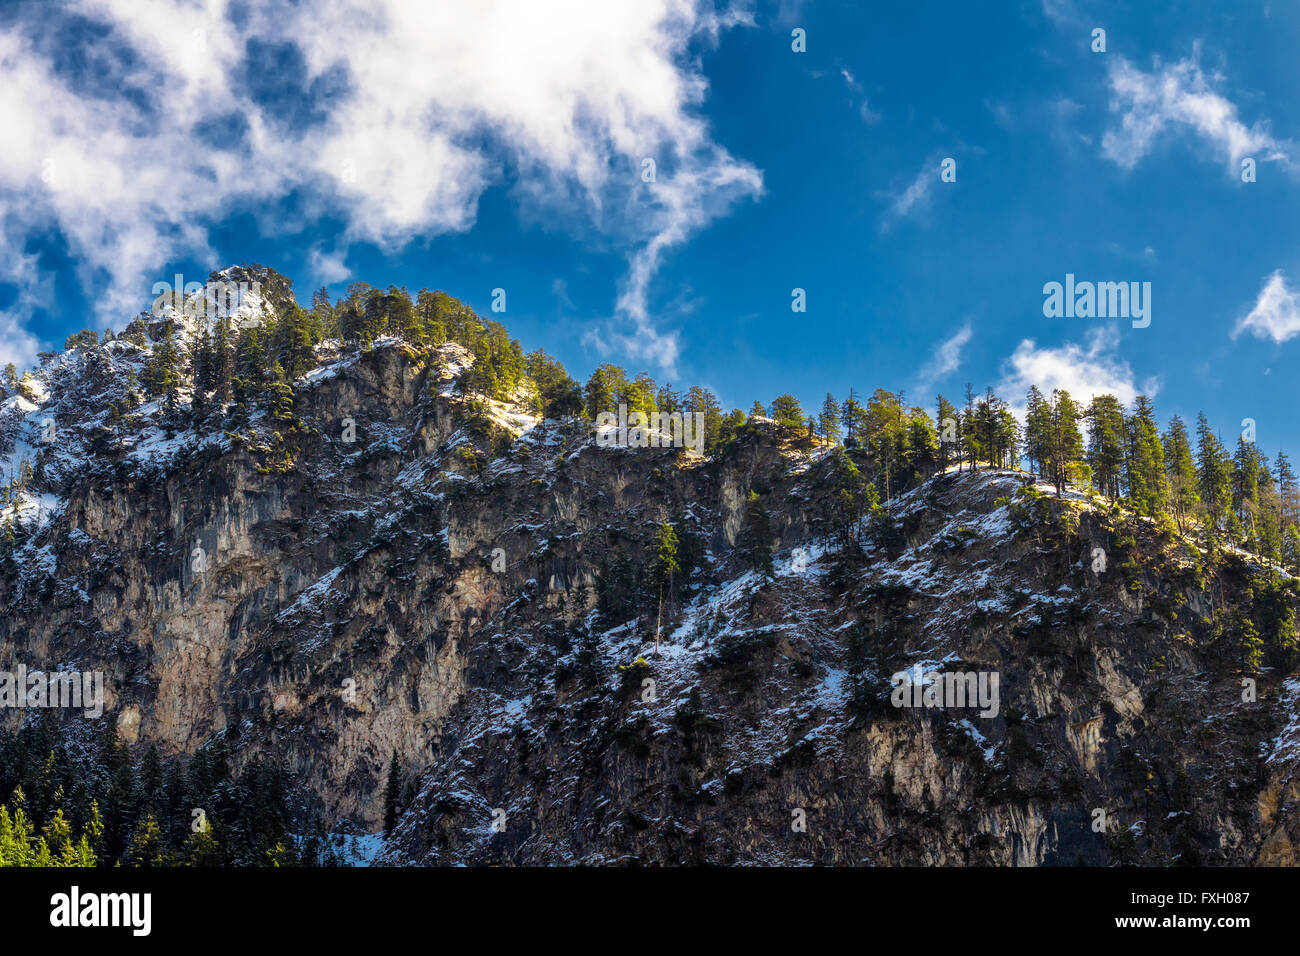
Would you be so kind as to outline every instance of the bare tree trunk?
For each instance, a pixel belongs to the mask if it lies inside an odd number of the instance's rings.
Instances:
[[[660,636],[662,612],[662,607],[663,589],[661,584],[659,592],[659,598],[656,624],[655,647],[655,656],[659,658],[660,652]]]

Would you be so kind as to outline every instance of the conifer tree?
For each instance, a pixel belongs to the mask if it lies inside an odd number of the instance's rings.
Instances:
[[[723,438],[723,412],[718,398],[710,389],[694,385],[687,393],[684,400],[684,413],[694,414],[699,413],[704,416],[704,450],[706,455],[713,455],[720,446]]]
[[[431,345],[437,345],[449,340],[459,340],[462,335],[467,310],[458,300],[441,291],[431,292],[423,290],[416,309],[425,321],[426,341]]]
[[[1294,524],[1288,524],[1284,528],[1280,550],[1280,561],[1287,571],[1293,575],[1300,574],[1300,532]]]
[[[1255,552],[1270,561],[1280,561],[1282,538],[1284,528],[1281,510],[1281,498],[1266,457],[1257,451],[1258,485]]]
[[[825,397],[820,415],[818,419],[818,432],[823,439],[833,443],[838,442],[841,428],[841,410],[839,404],[829,391]]]
[[[1003,467],[1015,468],[1019,466],[1019,450],[1021,439],[1021,427],[1013,412],[1004,404],[1000,404],[997,410],[995,438],[995,452],[999,465]]]
[[[169,323],[164,329],[162,340],[154,346],[141,374],[141,381],[150,397],[164,396],[167,392],[175,390],[179,384],[180,360],[174,341],[172,328]]]
[[[364,341],[372,342],[386,334],[389,330],[389,296],[382,290],[368,287],[362,307],[362,325],[361,332]]]
[[[1129,500],[1136,512],[1152,518],[1164,511],[1168,500],[1169,491],[1164,458],[1164,449],[1155,420],[1152,403],[1146,395],[1140,395],[1135,399],[1133,412],[1126,424],[1128,451],[1126,459],[1126,480]]]
[[[211,390],[212,346],[206,323],[195,336],[195,342],[192,350],[193,358],[193,388],[190,411],[192,424],[197,428],[201,428],[207,419],[210,409],[208,394]]]
[[[985,394],[976,404],[974,423],[974,430],[978,435],[978,442],[982,455],[991,468],[1000,466],[998,440],[1001,405],[1000,401],[989,387]]]
[[[395,749],[393,751],[384,792],[384,813],[383,826],[385,835],[390,835],[396,825],[399,811],[398,803],[401,791],[401,764],[399,755]]]
[[[1062,496],[1066,485],[1072,480],[1077,481],[1086,473],[1083,469],[1083,440],[1078,427],[1082,416],[1079,407],[1072,399],[1066,390],[1053,390],[1051,404],[1050,439],[1046,463],[1048,476],[1055,486],[1058,497]]]
[[[735,407],[731,412],[721,418],[718,433],[718,437],[711,453],[717,453],[726,450],[740,435],[747,423],[748,418],[743,411]]]
[[[278,361],[289,381],[294,380],[311,369],[315,364],[314,340],[312,334],[311,319],[308,313],[294,303],[277,329],[278,337]]]
[[[53,866],[71,866],[76,857],[71,828],[64,816],[61,806],[56,806],[48,821],[41,831],[41,839],[48,848]]]
[[[970,440],[977,451],[992,467],[1012,466],[1017,458],[1016,450],[1019,444],[1019,426],[1013,415],[1002,400],[989,388],[974,406],[969,426]]]
[[[783,426],[793,428],[802,428],[805,423],[805,417],[798,399],[789,393],[778,396],[772,403],[772,416],[777,423]]]
[[[1205,521],[1205,531],[1211,543],[1217,540],[1219,534],[1227,529],[1228,519],[1232,504],[1232,485],[1231,462],[1221,442],[1211,429],[1204,414],[1199,412],[1197,422],[1198,447],[1197,452],[1197,465],[1198,489]]]
[[[1187,431],[1181,419],[1176,415],[1171,418],[1163,443],[1166,459],[1166,471],[1168,482],[1170,504],[1180,531],[1187,531],[1187,520],[1199,511],[1200,503],[1199,482]]]
[[[661,412],[670,414],[679,413],[683,410],[683,400],[681,395],[672,388],[670,384],[661,385],[656,393],[655,402],[656,408]]]
[[[219,408],[232,399],[232,381],[234,374],[234,357],[228,320],[220,318],[216,321],[212,339],[210,387],[214,397],[214,401]]]
[[[906,437],[906,447],[908,452],[907,469],[912,480],[924,479],[935,472],[939,467],[939,436],[928,416],[921,408],[911,408],[908,417],[908,433]]]
[[[146,749],[141,762],[139,787],[140,809],[157,814],[162,808],[162,770],[160,754],[156,744],[151,743]]]
[[[868,401],[861,422],[861,430],[858,436],[859,444],[866,450],[885,499],[890,499],[897,484],[897,476],[905,468],[909,455],[908,441],[910,436],[909,422],[901,398],[884,389],[877,389]]]
[[[1280,515],[1284,525],[1297,523],[1300,519],[1300,485],[1297,481],[1297,477],[1290,465],[1289,459],[1284,452],[1279,451],[1274,462],[1275,478],[1279,499]]]
[[[294,413],[294,391],[285,372],[277,361],[272,367],[270,379],[265,391],[268,412],[271,420],[292,428],[298,422]]]
[[[576,626],[573,642],[576,649],[575,662],[578,678],[584,686],[593,687],[599,684],[604,675],[606,668],[602,657],[599,637],[593,628],[583,622]]]
[[[19,539],[15,527],[15,521],[12,513],[6,513],[0,526],[0,557],[8,561],[17,548]]]
[[[167,866],[167,855],[160,828],[152,814],[146,814],[143,819],[136,827],[132,835],[130,845],[127,852],[127,860],[130,866],[150,868]]]
[[[836,448],[828,464],[825,515],[834,533],[839,538],[842,551],[856,548],[859,542],[861,519],[879,506],[876,491],[863,477],[860,471],[844,449]]]
[[[247,397],[254,400],[260,397],[266,386],[269,368],[268,357],[258,327],[241,329],[236,352],[236,364],[235,373],[243,383]]]
[[[182,858],[186,865],[193,867],[210,867],[220,865],[222,861],[220,844],[216,837],[212,823],[205,815],[199,822],[198,826],[190,831],[185,840],[182,852]]]
[[[1094,397],[1089,405],[1085,414],[1088,430],[1086,460],[1091,470],[1095,488],[1114,502],[1122,496],[1121,482],[1126,455],[1126,437],[1123,405],[1111,394],[1102,394]]]
[[[976,418],[975,399],[972,386],[969,381],[966,385],[966,401],[959,424],[959,433],[964,454],[968,461],[971,471],[976,470],[978,457],[981,450],[979,441],[980,432]]]
[[[938,456],[940,469],[945,471],[951,462],[960,458],[960,442],[959,431],[960,413],[941,393],[936,400],[936,407],[938,434]]]
[[[1233,458],[1231,483],[1233,511],[1244,533],[1244,544],[1252,550],[1258,551],[1259,511],[1261,473],[1267,475],[1267,468],[1261,467],[1260,456],[1253,442],[1248,441],[1243,434],[1240,438]]]
[[[203,323],[195,334],[195,340],[193,348],[193,378],[195,394],[211,392],[214,384],[213,377],[213,361],[214,357],[212,339],[207,324]]]
[[[580,384],[570,377],[561,363],[551,357],[541,348],[526,356],[526,371],[537,387],[542,416],[546,418],[564,418],[581,415],[583,411],[583,394]]]
[[[90,803],[89,818],[83,830],[83,839],[87,842],[89,850],[93,858],[101,858],[104,845],[104,825],[101,818],[98,800],[92,799]]]
[[[621,552],[611,561],[606,558],[602,560],[596,575],[597,609],[597,622],[600,630],[606,630],[639,616],[641,595],[636,581],[637,571],[628,555]]]
[[[665,596],[671,601],[675,576],[682,569],[678,557],[678,538],[672,523],[663,520],[657,528],[652,544],[652,552],[649,571],[651,583],[656,588],[658,596],[658,607],[655,638],[657,656],[659,649],[660,627]]]
[[[11,815],[6,806],[0,806],[0,864],[15,867],[26,867],[36,865],[36,843],[35,828],[26,811],[26,798],[23,790],[20,786],[12,794],[13,811]]]
[[[622,402],[626,404],[629,416],[637,412],[645,415],[648,421],[650,416],[656,411],[655,398],[657,387],[653,379],[647,373],[641,372],[631,381],[626,383],[620,397]]]
[[[311,322],[314,335],[314,341],[319,341],[329,338],[335,338],[338,334],[336,310],[332,304],[326,287],[322,287],[313,294],[311,302]]]
[[[766,581],[775,580],[775,574],[772,550],[775,540],[770,523],[770,517],[758,493],[751,490],[747,497],[744,522],[737,543],[738,549],[750,568],[756,572]]]
[[[348,345],[359,345],[366,330],[366,311],[368,301],[377,290],[373,290],[366,282],[355,282],[348,285],[344,298],[336,305],[340,335]]]
[[[419,319],[410,296],[406,289],[390,286],[386,294],[386,305],[388,321],[388,331],[393,334],[397,334],[418,345],[423,345],[424,325]]]
[[[593,420],[603,413],[617,414],[618,397],[624,392],[626,385],[626,374],[622,368],[605,362],[596,369],[586,383],[584,394],[587,413]]]
[[[851,387],[849,395],[841,406],[841,416],[845,434],[845,446],[849,448],[857,447],[858,439],[858,432],[863,412],[862,407],[856,398],[854,391]]]

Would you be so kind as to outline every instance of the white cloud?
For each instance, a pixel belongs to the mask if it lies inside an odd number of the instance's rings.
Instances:
[[[24,253],[7,242],[5,229],[0,228],[0,259],[18,290],[17,298],[8,308],[0,311],[0,371],[11,362],[20,370],[33,366],[38,352],[42,350],[43,343],[25,328],[35,308],[48,305],[52,297],[52,282],[50,276],[40,276],[36,255]]]
[[[343,281],[353,275],[346,263],[346,249],[337,249],[332,252],[327,252],[318,245],[309,250],[308,267],[314,279],[314,284],[330,285]]]
[[[857,107],[858,113],[863,122],[868,125],[875,125],[883,119],[883,115],[879,112],[872,109],[866,96],[862,85],[847,67],[841,67],[840,72],[845,84],[855,101],[861,97]]]
[[[89,291],[100,297],[102,321],[139,309],[159,268],[178,258],[213,259],[207,229],[235,211],[264,212],[292,193],[314,216],[340,216],[347,226],[342,242],[369,241],[394,250],[415,237],[467,230],[475,223],[478,199],[490,185],[508,183],[523,212],[613,237],[630,259],[611,335],[633,352],[671,364],[677,353],[676,335],[658,330],[647,308],[650,283],[665,253],[741,199],[762,193],[761,173],[717,144],[697,110],[708,92],[698,61],[684,51],[746,19],[740,14],[717,15],[705,0],[650,0],[634,4],[595,4],[573,0],[444,0],[438,3],[356,0],[69,0],[68,8],[110,28],[96,50],[115,42],[132,54],[108,58],[114,76],[88,95],[55,69],[40,40],[40,16],[10,22],[0,32],[0,127],[6,131],[6,158],[0,165],[0,204],[21,204],[23,214],[5,222],[11,245],[54,224],[66,237]],[[254,101],[244,82],[246,43],[265,38],[297,44],[307,65],[303,86],[341,76],[334,92],[317,100],[318,120],[286,133],[283,104]],[[308,266],[338,273],[342,260],[317,251]],[[656,158],[657,182],[644,185],[639,176],[642,157]],[[17,281],[11,265],[0,261],[0,281]],[[218,140],[206,130],[247,127]]]
[[[1072,27],[1076,26],[1081,22],[1071,0],[1042,0],[1042,7],[1045,16],[1060,26]]]
[[[916,176],[901,193],[893,196],[881,224],[881,232],[887,232],[899,221],[924,207],[928,200],[932,184],[936,181],[939,175],[938,157],[931,157],[924,164]]]
[[[650,280],[659,268],[664,253],[717,216],[736,196],[756,194],[761,188],[761,179],[753,168],[726,161],[711,161],[694,168],[679,168],[670,180],[660,180],[649,187],[655,194],[655,202],[645,213],[646,230],[650,235],[632,257],[628,276],[622,286],[617,304],[618,312],[632,320],[634,330],[613,335],[631,357],[653,361],[671,375],[675,373],[679,347],[676,333],[662,334],[653,326],[648,309],[648,292]]]
[[[1248,127],[1238,117],[1238,106],[1213,89],[1194,57],[1164,67],[1157,59],[1150,74],[1139,69],[1120,56],[1109,54],[1110,111],[1119,117],[1119,125],[1106,131],[1102,139],[1102,153],[1123,168],[1132,168],[1152,150],[1157,139],[1169,129],[1182,129],[1195,133],[1236,172],[1243,157],[1281,162],[1290,167],[1290,145],[1273,138],[1265,120]]]
[[[561,306],[571,311],[577,308],[568,293],[568,285],[565,279],[558,277],[552,280],[551,288],[551,292]]]
[[[940,343],[935,349],[931,358],[918,374],[918,385],[923,389],[929,388],[959,367],[962,350],[972,337],[972,326],[967,322],[954,335]]]
[[[12,310],[0,310],[0,371],[11,362],[19,369],[25,369],[34,365],[37,354],[41,349],[41,342],[24,328],[24,324],[29,317]]]
[[[1300,293],[1290,289],[1282,270],[1277,270],[1268,278],[1260,292],[1254,305],[1246,315],[1240,318],[1232,333],[1232,339],[1237,338],[1244,330],[1259,338],[1270,338],[1276,343],[1280,344],[1300,334]]]
[[[894,214],[900,217],[908,215],[917,204],[923,201],[928,194],[930,186],[933,181],[933,172],[924,168],[901,195],[897,198],[892,207]]]
[[[1010,131],[1015,127],[1015,122],[1010,110],[1006,103],[985,98],[982,103],[990,113],[995,124],[1005,130]]]
[[[786,28],[798,26],[805,14],[805,8],[811,5],[811,0],[778,0],[776,12],[772,18],[775,23]]]
[[[1061,147],[1073,154],[1080,150],[1080,144],[1091,149],[1094,143],[1092,136],[1080,130],[1078,125],[1080,117],[1086,109],[1080,104],[1067,98],[1059,98],[1048,105],[1048,119],[1051,136]]]
[[[1139,394],[1155,397],[1159,382],[1154,378],[1138,384],[1129,364],[1112,354],[1119,341],[1119,332],[1112,326],[1096,327],[1089,335],[1086,344],[1066,343],[1058,348],[1041,348],[1031,339],[1022,340],[1004,365],[1002,379],[996,390],[1019,415],[1023,415],[1024,398],[1031,385],[1037,385],[1046,397],[1055,389],[1066,390],[1077,403],[1086,404],[1096,395],[1111,394],[1127,405]]]

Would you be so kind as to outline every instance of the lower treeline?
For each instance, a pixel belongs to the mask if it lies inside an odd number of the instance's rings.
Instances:
[[[311,798],[282,764],[257,755],[240,761],[237,746],[223,737],[210,742],[188,757],[164,757],[153,744],[133,758],[111,722],[89,733],[42,715],[16,731],[0,730],[0,867],[321,866],[341,865],[340,840],[329,836]]]

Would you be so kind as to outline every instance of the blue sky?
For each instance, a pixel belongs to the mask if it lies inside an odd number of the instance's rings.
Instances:
[[[1204,410],[1228,440],[1252,417],[1265,453],[1300,448],[1293,370],[1300,337],[1300,85],[1297,81],[1300,9],[1277,3],[1120,4],[1073,2],[704,5],[684,0],[615,4],[377,3],[72,0],[56,4],[9,4],[0,16],[0,294],[0,358],[20,362],[81,327],[119,326],[148,304],[153,283],[250,260],[273,266],[293,279],[303,302],[322,283],[337,295],[351,281],[445,289],[489,315],[493,288],[507,290],[505,323],[528,349],[544,346],[581,379],[606,359],[680,385],[709,384],[730,408],[792,390],[812,409],[826,393],[887,386],[932,409],[937,390],[959,402],[967,380],[1019,402],[1028,384],[1154,396],[1160,418]],[[1043,285],[1070,273],[1080,280],[1151,282],[1151,322],[1043,316]],[[792,289],[806,290],[807,312],[791,313]],[[956,160],[956,182],[940,181],[943,159]],[[1240,163],[1255,160],[1256,182],[1242,182]],[[791,50],[793,30],[805,31],[806,53]],[[642,181],[644,158],[656,160],[655,182]],[[1091,50],[1096,28],[1105,29],[1105,53]]]

